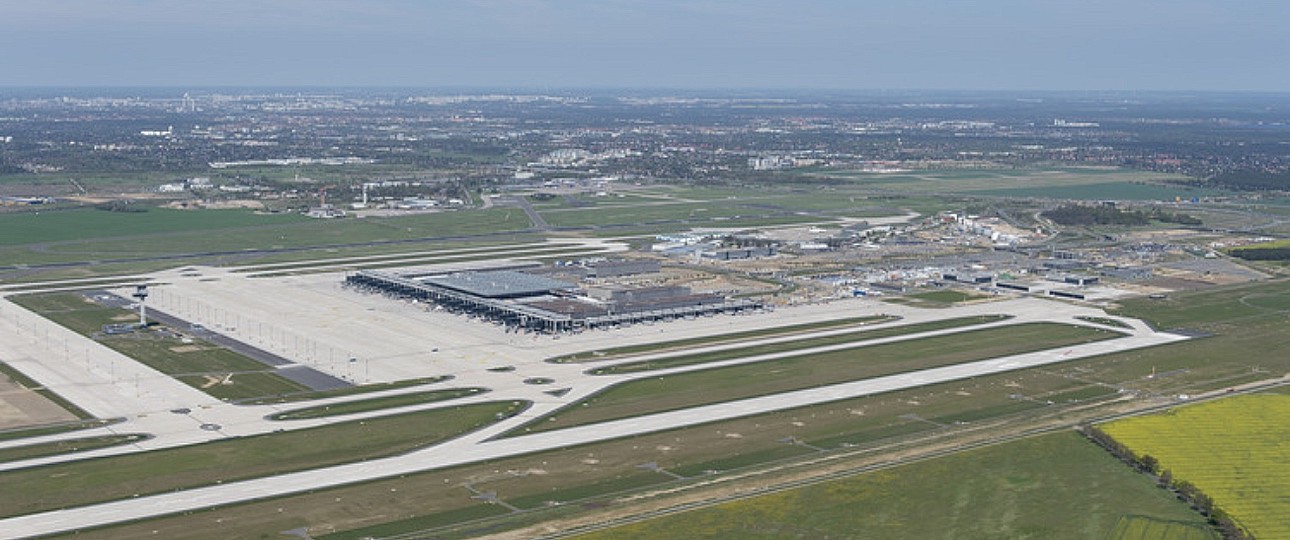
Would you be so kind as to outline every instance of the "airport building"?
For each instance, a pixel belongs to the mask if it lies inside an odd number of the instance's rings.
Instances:
[[[486,319],[517,330],[556,333],[580,331],[586,329],[611,328],[627,324],[654,322],[763,309],[765,303],[756,299],[731,299],[715,294],[694,293],[685,287],[657,287],[641,288],[611,287],[598,288],[591,294],[585,294],[576,286],[568,282],[513,270],[467,271],[444,274],[399,274],[363,269],[346,276],[345,284],[360,290],[383,293],[398,298],[429,302],[448,310]]]

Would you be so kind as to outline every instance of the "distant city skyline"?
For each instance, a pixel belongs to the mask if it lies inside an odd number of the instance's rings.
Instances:
[[[1290,34],[1282,28],[1290,16],[1290,3],[1261,0],[1051,0],[906,0],[773,2],[766,0],[470,0],[441,2],[405,0],[121,0],[0,0],[0,86],[338,86],[684,88],[789,88],[816,89],[1290,91]]]

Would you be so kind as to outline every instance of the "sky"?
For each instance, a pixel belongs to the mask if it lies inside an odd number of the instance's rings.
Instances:
[[[1290,2],[1275,0],[259,0],[0,0],[0,86],[379,86],[553,88],[722,88],[1030,90],[1290,91]]]

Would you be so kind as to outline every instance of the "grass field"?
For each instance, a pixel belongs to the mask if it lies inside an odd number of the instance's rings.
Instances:
[[[117,422],[113,420],[85,419],[71,422],[64,422],[56,424],[0,430],[0,441],[28,438],[69,432],[102,427]]]
[[[122,434],[64,440],[55,442],[6,448],[0,449],[0,462],[7,462],[61,454],[85,451],[107,447],[133,443],[147,437],[139,434]]]
[[[982,189],[972,190],[970,194],[977,195],[1012,197],[1032,197],[1054,199],[1170,201],[1177,199],[1188,200],[1195,197],[1206,197],[1226,195],[1224,191],[1216,189],[1191,186],[1141,182],[1106,182],[1080,185],[1058,185],[1046,187],[1019,187],[999,189]]]
[[[1286,497],[1290,479],[1290,447],[1286,443],[1290,438],[1290,397],[1282,394],[1236,396],[1202,404],[1176,408],[1166,413],[1125,419],[1101,426],[1107,433],[1140,455],[1147,454],[1158,458],[1161,468],[1171,470],[1175,479],[1190,482],[1214,500],[1215,504],[1249,529],[1255,538],[1290,538],[1290,498]]]
[[[1171,183],[1180,176],[1116,168],[1072,167],[1050,167],[1026,169],[908,171],[897,174],[869,173],[858,171],[829,171],[820,173],[825,176],[848,179],[862,185],[900,193],[943,193],[1007,197],[1029,197],[1086,200],[1154,200],[1169,201],[1229,194],[1221,190]]]
[[[1009,316],[997,315],[967,317],[859,331],[838,335],[801,339],[785,342],[747,346],[736,349],[669,357],[660,359],[625,363],[593,369],[588,372],[596,375],[623,374],[700,364],[764,354],[787,352],[809,348],[854,343],[858,344],[875,339],[970,326],[1005,320]]]
[[[1121,308],[1114,313],[1143,319],[1160,328],[1184,328],[1212,331],[1222,331],[1242,322],[1280,313],[1290,313],[1290,281],[1278,281],[1212,289],[1184,294],[1175,294],[1165,299],[1137,298],[1121,302]]]
[[[511,414],[528,405],[518,402],[489,402],[329,425],[320,427],[225,440],[195,445],[0,473],[0,484],[25,487],[21,490],[0,490],[0,515],[9,516],[161,492],[320,467],[397,454],[445,440],[496,421],[499,415]]]
[[[886,316],[865,316],[770,328],[751,331],[712,335],[680,340],[676,340],[582,352],[547,359],[548,362],[559,363],[600,361],[638,354],[676,350],[705,345],[711,345],[734,342],[747,339],[775,337],[805,332],[871,324],[890,321],[897,318]]]
[[[562,428],[832,384],[934,367],[968,362],[1120,337],[1121,334],[1081,326],[1046,323],[1027,323],[1000,328],[966,331],[953,334],[733,366],[701,370],[626,382],[612,387],[514,430],[511,435]],[[755,350],[746,350],[745,355],[755,354]]]
[[[249,405],[276,404],[355,395],[437,383],[452,379],[452,376],[437,376],[414,379],[409,379],[385,383],[375,383],[321,391],[299,392],[267,397],[239,400],[237,404]]]
[[[1131,326],[1119,320],[1105,317],[1087,316],[1078,316],[1077,319],[1107,326],[1126,329],[1131,328]]]
[[[158,208],[150,208],[144,212],[114,212],[91,209],[79,209],[24,213],[0,213],[0,245],[11,245],[84,240],[97,238],[182,233],[197,231],[212,232],[227,229],[251,228],[304,222],[311,219],[298,214],[275,214],[257,213],[245,210],[213,210],[193,211]]]
[[[921,293],[906,295],[905,298],[911,298],[931,302],[950,304],[981,298],[980,295],[954,290],[938,290]]]
[[[493,208],[493,209],[357,219],[317,220],[296,216],[282,217],[282,221],[232,228],[229,223],[237,215],[260,217],[253,214],[217,214],[221,219],[202,220],[203,212],[166,211],[159,209],[139,214],[121,214],[128,220],[162,220],[163,225],[153,227],[150,221],[140,225],[131,221],[104,227],[105,233],[88,238],[78,236],[76,220],[61,221],[35,231],[48,241],[34,242],[16,234],[8,236],[9,244],[0,243],[0,259],[12,264],[35,264],[167,256],[182,254],[225,252],[232,254],[247,250],[293,249],[375,242],[405,241],[433,237],[485,234],[526,230],[532,225],[519,209]],[[33,220],[46,216],[43,212],[40,216],[24,214],[1,216],[17,220],[14,230],[22,230],[22,219]],[[191,219],[195,220],[193,225],[182,225]],[[155,211],[158,218],[149,218]]]
[[[488,389],[476,387],[469,388],[446,389],[397,395],[388,397],[345,402],[329,405],[298,409],[277,413],[268,418],[274,420],[292,420],[333,416],[430,403],[474,395],[488,391]]]
[[[885,302],[928,308],[944,308],[959,303],[986,298],[988,296],[963,291],[948,289],[942,289],[885,298]]]
[[[737,501],[576,537],[585,540],[616,540],[661,538],[727,539],[746,538],[930,538],[985,539],[989,538],[1096,539],[1113,538],[1125,516],[1179,524],[1181,529],[1206,533],[1202,519],[1144,477],[1129,470],[1101,450],[1070,432],[1033,438],[803,488]],[[1210,539],[1213,535],[1178,537]]]
[[[221,373],[194,375],[190,374],[176,374],[173,378],[199,389],[214,397],[225,400],[234,401],[297,393],[309,389],[301,384],[278,375],[271,370],[233,373]]]
[[[1214,532],[1203,524],[1187,521],[1177,521],[1163,520],[1145,516],[1122,516],[1115,529],[1107,539],[1112,540],[1210,540],[1215,538]]]

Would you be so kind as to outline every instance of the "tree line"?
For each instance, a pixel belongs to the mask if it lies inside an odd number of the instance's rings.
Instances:
[[[1236,257],[1247,260],[1290,260],[1290,247],[1278,247],[1274,248],[1241,248],[1229,250],[1229,254]]]
[[[1157,458],[1148,454],[1137,455],[1130,449],[1096,426],[1082,425],[1078,429],[1085,437],[1102,447],[1115,457],[1137,471],[1154,477],[1159,488],[1169,490],[1208,520],[1209,524],[1221,534],[1224,540],[1254,540],[1254,536],[1244,529],[1230,516],[1215,504],[1212,498],[1188,481],[1175,479],[1170,469],[1162,469]]]

